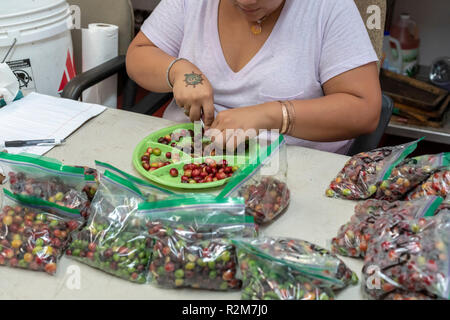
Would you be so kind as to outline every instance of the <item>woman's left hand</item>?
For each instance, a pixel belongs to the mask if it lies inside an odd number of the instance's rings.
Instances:
[[[210,128],[206,133],[207,136],[212,137],[214,144],[218,147],[225,147],[229,151],[233,151],[243,142],[247,139],[255,137],[259,134],[259,130],[264,129],[270,130],[280,128],[282,120],[282,116],[280,104],[271,102],[259,105],[225,110],[218,113]]]

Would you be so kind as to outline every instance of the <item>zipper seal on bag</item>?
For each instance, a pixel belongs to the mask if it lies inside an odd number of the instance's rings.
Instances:
[[[259,154],[258,155],[256,164],[251,164],[247,166],[234,177],[232,179],[225,187],[222,191],[217,197],[220,198],[224,198],[228,197],[232,194],[253,177],[261,167],[265,165],[271,158],[274,153],[279,150],[282,146],[286,144],[286,141],[283,135],[280,135],[278,139],[270,145],[266,147],[264,154],[263,152],[264,157],[261,158]],[[271,151],[267,154],[267,150]]]
[[[61,163],[54,162],[50,162],[40,158],[36,158],[22,155],[11,154],[5,153],[0,152],[0,163],[2,162],[9,165],[16,166],[21,166],[34,168],[58,175],[63,175],[77,177],[84,177],[84,169],[76,167],[66,166]]]
[[[382,176],[381,174],[382,180],[387,180],[390,176],[394,168],[398,166],[407,156],[413,152],[414,152],[418,145],[418,143],[424,139],[424,137],[421,138],[408,144],[407,145],[400,155],[391,165],[387,167],[385,172],[384,172]]]
[[[428,200],[425,207],[424,206],[424,210],[421,211],[421,216],[417,218],[424,217],[430,217],[434,216],[437,211],[437,210],[441,204],[444,200],[442,197],[437,197],[433,196]]]
[[[107,170],[104,173],[102,178],[111,183],[122,189],[125,189],[130,192],[138,196],[142,199],[145,200],[145,199],[141,192],[132,182],[113,173]]]
[[[56,213],[67,218],[72,219],[76,219],[82,221],[83,219],[79,210],[65,207],[39,198],[17,194],[14,194],[10,191],[6,189],[3,189],[4,195],[9,199],[14,202],[45,211],[48,211],[48,209],[57,209]],[[55,214],[51,212],[47,213]]]
[[[127,179],[131,181],[136,185],[150,188],[169,195],[175,194],[175,193],[169,190],[159,187],[139,178],[125,172],[107,163],[98,161],[96,161],[95,160],[96,166],[103,167],[110,171],[110,172],[114,171],[118,173]]]

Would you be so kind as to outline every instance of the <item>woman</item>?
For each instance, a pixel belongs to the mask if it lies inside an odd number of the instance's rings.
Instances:
[[[345,153],[350,145],[350,139],[374,131],[378,124],[381,108],[381,92],[376,64],[377,58],[360,15],[353,0],[162,0],[144,24],[140,32],[131,44],[127,56],[127,69],[130,77],[143,87],[154,92],[173,92],[174,100],[165,111],[164,118],[181,122],[203,120],[205,127],[222,131],[226,129],[278,129],[288,135],[288,143],[332,152]]]

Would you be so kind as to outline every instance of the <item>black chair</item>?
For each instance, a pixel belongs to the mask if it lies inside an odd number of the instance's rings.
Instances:
[[[137,87],[136,83],[129,78],[126,73],[125,56],[120,56],[77,76],[68,83],[64,89],[61,96],[68,99],[77,100],[81,97],[82,92],[100,82],[117,73],[119,73],[124,82],[123,95],[123,110],[145,114],[152,115],[174,96],[170,93],[149,93],[146,97],[136,104],[135,103]],[[347,155],[351,156],[364,151],[375,149],[378,145],[391,118],[393,110],[393,100],[383,93],[382,102],[382,110],[378,127],[373,133],[356,138],[348,151]]]
[[[61,95],[62,98],[66,98],[74,100],[79,100],[84,90],[85,90],[97,84],[115,74],[119,74],[121,81],[118,83],[123,83],[123,105],[122,109],[128,111],[135,112],[143,114],[152,115],[174,96],[170,93],[150,93],[143,99],[139,103],[135,104],[137,88],[137,84],[129,78],[126,72],[126,56],[118,56],[118,57],[110,60],[96,67],[77,76],[66,85]]]

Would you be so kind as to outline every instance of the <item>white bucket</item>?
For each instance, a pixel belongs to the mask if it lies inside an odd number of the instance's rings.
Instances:
[[[73,60],[73,50],[71,34],[72,18],[68,3],[64,0],[33,0],[5,1],[1,0],[0,5],[0,63],[4,58],[16,38],[16,43],[6,60],[18,79],[23,94],[34,92],[56,96],[61,92],[67,82],[75,76],[75,70]]]

